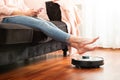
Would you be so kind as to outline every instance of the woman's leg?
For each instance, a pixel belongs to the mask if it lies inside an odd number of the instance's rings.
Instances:
[[[63,42],[67,42],[67,41],[70,36],[71,35],[57,28],[54,24],[50,23],[49,22],[44,20],[31,17],[25,16],[16,16],[14,17],[8,17],[6,18],[1,22],[6,23],[12,23],[19,24],[27,26],[34,28],[38,28],[39,29],[48,36],[51,37],[56,40]]]

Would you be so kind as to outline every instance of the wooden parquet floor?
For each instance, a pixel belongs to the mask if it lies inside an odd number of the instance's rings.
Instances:
[[[39,60],[33,62],[29,64],[22,66],[13,68],[10,70],[8,70],[5,72],[0,73],[0,80],[120,80],[120,50],[104,49],[99,49],[97,50],[96,50],[91,53],[89,53],[89,55],[94,56],[98,56],[103,57],[105,61],[104,60],[104,65],[99,68],[86,69],[80,68],[78,69],[71,65],[71,60],[69,56],[67,57],[62,57],[62,51],[57,51],[57,56],[53,56],[53,57],[47,59]],[[51,53],[52,56],[55,52],[55,55],[56,55],[55,51],[54,53]],[[2,71],[1,69],[0,71]]]

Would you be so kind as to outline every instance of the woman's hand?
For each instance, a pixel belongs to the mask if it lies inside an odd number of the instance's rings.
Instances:
[[[36,17],[39,12],[38,10],[31,9],[29,10],[24,12],[24,15],[34,17]]]
[[[39,13],[40,11],[41,13],[41,9],[36,10],[34,9],[30,9],[26,11],[22,11],[17,9],[13,11],[12,15],[23,15],[27,16],[36,17]]]

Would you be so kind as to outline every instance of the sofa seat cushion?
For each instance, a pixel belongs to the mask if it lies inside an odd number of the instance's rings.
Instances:
[[[22,25],[7,23],[8,24],[4,23],[0,23],[0,45],[3,44],[13,44],[24,43],[28,43],[32,42],[32,40],[33,30],[30,28]]]

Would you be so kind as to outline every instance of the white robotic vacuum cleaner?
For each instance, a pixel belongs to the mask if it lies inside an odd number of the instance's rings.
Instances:
[[[94,56],[81,56],[83,57],[79,60],[72,59],[71,63],[74,65],[75,65],[76,68],[98,68],[103,65],[104,65],[104,59],[102,57]]]

